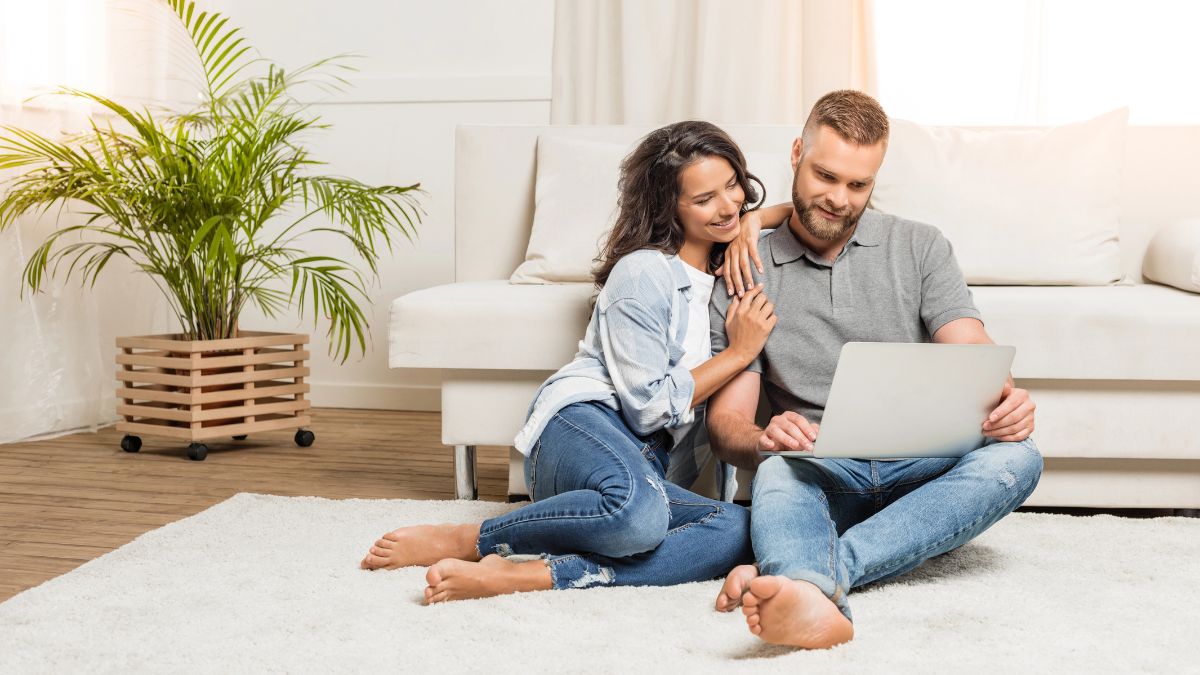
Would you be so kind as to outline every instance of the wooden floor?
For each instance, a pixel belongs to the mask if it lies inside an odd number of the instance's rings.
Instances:
[[[240,492],[336,498],[384,498],[453,499],[453,450],[440,444],[440,414],[434,413],[334,409],[316,409],[313,422],[315,445],[304,449],[293,444],[293,432],[270,432],[241,441],[212,443],[205,462],[189,461],[180,442],[146,437],[140,453],[125,453],[118,447],[121,436],[112,428],[40,441],[0,445],[0,601],[78,567],[82,563],[124,545],[141,534],[203,510]],[[504,500],[507,486],[507,448],[480,447],[477,454],[480,499]]]
[[[141,534],[199,512],[240,492],[335,498],[382,498],[453,499],[453,450],[440,444],[440,414],[434,413],[332,409],[314,410],[315,445],[305,449],[294,445],[291,432],[270,432],[241,441],[212,443],[205,462],[186,460],[184,443],[145,437],[139,454],[125,453],[118,448],[121,435],[112,428],[40,441],[0,445],[0,601],[71,570],[85,562],[128,543]],[[480,499],[501,500],[507,498],[507,447],[479,447],[477,460]],[[1167,510],[1125,510],[1104,512],[1139,517],[1171,515]],[[1037,509],[1080,515],[1103,512],[1094,509]]]

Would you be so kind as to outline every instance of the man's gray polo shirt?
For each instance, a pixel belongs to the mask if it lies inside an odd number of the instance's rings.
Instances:
[[[762,374],[764,388],[774,416],[790,409],[817,423],[821,421],[840,351],[845,342],[929,342],[933,333],[952,320],[967,317],[981,319],[947,239],[936,228],[867,209],[847,245],[832,264],[806,248],[786,224],[759,239],[759,250],[765,271],[762,277],[767,295],[775,305],[778,321],[761,354],[747,369]],[[725,314],[731,299],[719,284],[709,304],[713,354],[726,349]]]

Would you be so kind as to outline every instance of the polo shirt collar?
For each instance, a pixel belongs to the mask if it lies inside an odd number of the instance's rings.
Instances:
[[[792,262],[803,256],[809,250],[799,240],[791,229],[789,221],[776,229],[770,236],[770,246],[772,259],[776,266]]]
[[[881,214],[873,209],[867,208],[860,218],[855,231],[848,243],[855,243],[859,245],[871,247],[877,246],[881,243],[883,226]]]
[[[815,259],[808,248],[799,240],[791,229],[789,223],[784,223],[770,237],[770,244],[772,259],[775,264],[785,264],[796,260],[809,254],[810,259]],[[854,245],[873,247],[881,244],[882,226],[880,214],[872,209],[866,209],[860,218],[854,233],[847,243],[847,247]]]

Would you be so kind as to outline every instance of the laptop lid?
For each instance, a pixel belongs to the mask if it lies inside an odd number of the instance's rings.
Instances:
[[[980,428],[997,404],[1016,352],[1013,346],[916,343],[876,343],[850,342],[842,348],[813,454],[818,457],[881,458],[959,457],[982,446],[986,440]]]

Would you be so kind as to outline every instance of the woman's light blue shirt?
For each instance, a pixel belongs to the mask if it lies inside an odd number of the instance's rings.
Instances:
[[[514,446],[527,456],[549,420],[562,408],[577,402],[597,401],[616,409],[633,432],[641,436],[693,422],[696,414],[690,406],[696,385],[689,370],[680,365],[684,338],[688,329],[688,306],[693,286],[680,258],[651,250],[640,250],[619,259],[598,297],[586,331],[574,360],[555,373],[540,387],[530,407],[525,424],[515,439]],[[696,424],[699,433],[692,433],[674,449],[679,451],[684,444],[694,445],[703,435],[703,424]]]

